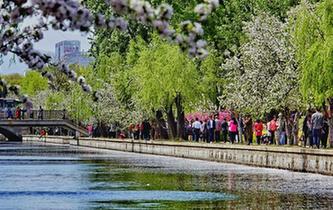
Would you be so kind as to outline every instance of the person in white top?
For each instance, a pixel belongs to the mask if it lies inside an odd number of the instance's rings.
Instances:
[[[199,142],[200,132],[201,124],[198,118],[195,118],[197,119],[193,122],[192,127],[194,130],[194,141]]]

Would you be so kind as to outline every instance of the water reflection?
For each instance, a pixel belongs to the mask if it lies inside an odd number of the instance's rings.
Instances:
[[[256,168],[236,165],[175,158],[109,151],[102,152],[90,149],[86,150],[66,147],[19,145],[0,145],[0,209],[157,209],[263,209],[333,209],[333,177],[312,174],[298,173],[280,170]]]

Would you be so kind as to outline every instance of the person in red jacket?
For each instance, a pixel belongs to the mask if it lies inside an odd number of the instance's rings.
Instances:
[[[43,141],[43,137],[45,142],[46,140],[46,131],[43,127],[40,131],[40,136],[39,137],[41,141]]]
[[[268,129],[270,133],[270,144],[274,144],[275,142],[275,133],[277,129],[277,125],[276,118],[275,115],[272,120],[269,123],[269,127]]]
[[[20,118],[21,120],[21,108],[19,107],[17,107],[15,111],[15,118],[19,120]]]
[[[260,145],[261,141],[262,134],[263,130],[263,122],[262,124],[261,120],[257,119],[255,124],[254,127],[256,138],[257,144]]]

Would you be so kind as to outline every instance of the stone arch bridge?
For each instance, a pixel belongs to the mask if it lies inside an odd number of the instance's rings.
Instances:
[[[79,132],[81,135],[88,136],[88,133],[86,129],[77,125],[66,117],[68,115],[64,111],[52,110],[43,110],[42,115],[35,109],[29,117],[29,118],[25,117],[20,119],[7,119],[6,113],[0,113],[0,133],[4,135],[9,141],[22,141],[22,131],[28,128],[45,127],[49,128],[54,127],[64,128],[68,130]]]

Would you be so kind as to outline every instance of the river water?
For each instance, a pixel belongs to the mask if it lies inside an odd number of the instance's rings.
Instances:
[[[64,146],[40,146],[24,144],[2,144],[0,146],[0,209],[12,210],[41,209],[62,209],[66,210],[73,209],[333,209],[333,177],[315,174],[299,173],[282,170],[267,169],[228,164],[176,158],[111,151],[101,151],[90,149],[81,149]]]

